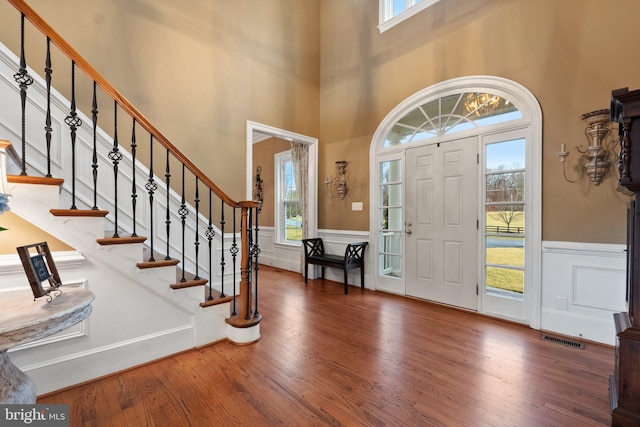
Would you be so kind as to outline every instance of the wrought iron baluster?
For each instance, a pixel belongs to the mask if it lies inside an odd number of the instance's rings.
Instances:
[[[245,319],[250,321],[252,310],[252,287],[253,279],[252,275],[253,265],[253,247],[252,224],[252,219],[253,209],[249,208],[248,211],[248,218],[246,226],[246,230],[242,230],[242,223],[241,226],[241,234],[246,232],[247,236],[247,250],[248,254],[247,275],[247,296],[246,301],[242,301],[245,303]]]
[[[258,219],[260,209],[255,207],[255,237],[253,249],[254,261],[255,259],[254,266],[255,273],[253,279],[255,280],[251,284],[254,290],[255,294],[255,308],[254,317],[259,317],[258,304],[258,278],[259,264],[258,260],[260,252],[258,237],[259,230]]]
[[[93,195],[94,203],[92,209],[97,211],[97,181],[98,173],[97,150],[97,126],[98,118],[97,91],[97,84],[95,80],[93,83],[92,114],[93,143],[92,152],[92,166],[93,188]]]
[[[71,158],[72,166],[71,164],[72,174],[72,204],[70,209],[75,210],[77,209],[75,202],[76,202],[76,195],[75,191],[76,185],[76,131],[82,124],[82,120],[77,116],[75,96],[75,61],[72,61],[71,74],[71,97],[70,114],[65,119],[65,123],[70,127],[71,135]]]
[[[123,156],[119,149],[118,134],[118,124],[117,119],[118,105],[117,101],[114,101],[114,132],[113,147],[108,156],[113,163],[114,181],[114,221],[115,229],[113,237],[115,238],[119,237],[118,230],[118,177],[119,163]]]
[[[224,212],[225,204],[223,200],[221,200],[221,218],[220,222],[221,226],[221,259],[220,263],[221,269],[221,292],[224,296],[225,270],[225,247],[224,242],[225,236],[224,231],[225,233],[225,219]],[[236,313],[235,299],[234,298],[233,306],[232,315],[235,315]]]
[[[185,166],[183,163],[182,168],[182,189],[181,204],[178,212],[181,219],[182,229],[182,276],[179,282],[186,282],[185,273],[185,232],[186,218],[188,214],[188,211],[186,207],[185,194]]]
[[[196,280],[200,279],[199,274],[199,244],[200,246],[199,237],[199,205],[200,201],[199,196],[199,180],[196,175],[195,188],[195,197],[194,201],[195,205],[195,239],[194,243],[195,255],[195,275],[194,279]]]
[[[52,69],[52,65],[50,49],[50,38],[47,36],[47,47],[45,65],[45,74],[47,97],[47,105],[45,123],[45,134],[47,158],[47,172],[46,177],[52,177],[51,170],[51,141],[52,137],[51,104],[51,95]]]
[[[24,31],[25,15],[21,13],[21,43],[20,64],[18,72],[13,75],[14,79],[20,88],[21,105],[22,113],[22,156],[21,175],[27,175],[26,170],[26,109],[27,89],[33,82],[33,78],[29,75],[27,70],[24,45],[25,45],[25,36]]]
[[[168,149],[166,151],[165,181],[166,183],[166,211],[165,215],[166,237],[166,255],[165,260],[170,260],[170,226],[171,222],[170,215],[170,179],[171,175],[170,170],[170,153]]]
[[[236,234],[237,236],[236,227],[236,217],[237,215],[236,210],[236,206],[233,209],[233,228],[232,232],[233,236],[232,244],[230,250],[232,256],[233,276],[233,294],[234,298],[233,311],[232,315],[237,315],[236,308],[236,304],[235,300],[236,300],[235,296],[237,295],[236,286],[236,264],[238,249],[237,241]]]
[[[154,179],[153,168],[153,135],[150,135],[150,160],[149,177],[145,187],[149,194],[150,212],[150,224],[149,228],[150,242],[150,253],[149,262],[155,262],[154,253],[154,231],[153,220],[154,216],[153,212],[154,200],[154,194],[157,189],[157,184]]]
[[[136,120],[137,119],[133,118],[132,131],[131,143],[132,165],[132,192],[131,196],[132,202],[132,222],[133,220],[131,237],[137,237],[136,226],[136,217],[137,197],[136,174],[136,153],[137,149],[136,136]]]
[[[212,240],[215,234],[212,225],[212,191],[213,190],[209,189],[209,206],[208,225],[206,233],[206,236],[208,240],[209,258],[208,262],[209,270],[209,291],[208,300],[213,300],[212,292],[213,280],[212,260],[213,256],[212,247]],[[224,297],[223,292],[220,297]]]

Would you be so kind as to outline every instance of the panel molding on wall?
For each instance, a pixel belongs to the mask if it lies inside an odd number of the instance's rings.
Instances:
[[[542,253],[542,288],[541,329],[566,335],[611,345],[615,345],[615,330],[613,320],[613,313],[625,310],[626,292],[626,245],[570,242],[544,241]]]

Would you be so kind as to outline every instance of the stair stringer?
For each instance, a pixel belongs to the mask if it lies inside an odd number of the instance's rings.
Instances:
[[[96,295],[92,314],[73,331],[63,331],[54,338],[11,351],[13,362],[35,380],[39,395],[86,381],[195,347],[226,339],[229,332],[225,319],[229,317],[230,303],[204,308],[198,305],[205,298],[202,287],[173,290],[168,286],[176,280],[176,266],[140,270],[135,263],[142,261],[143,246],[139,243],[102,247],[96,243],[96,238],[103,237],[105,218],[67,217],[53,217],[48,210],[57,205],[58,187],[10,183],[12,196],[10,205],[13,212],[36,225],[77,250],[84,260],[72,268],[60,272],[63,285],[86,287]],[[24,272],[15,268],[11,274],[3,274],[0,278],[0,292],[15,288],[30,289]],[[16,254],[15,263],[20,264]]]

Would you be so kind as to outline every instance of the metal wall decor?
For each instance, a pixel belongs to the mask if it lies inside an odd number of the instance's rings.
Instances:
[[[263,200],[263,180],[261,177],[261,166],[257,166],[254,182],[253,199],[258,201],[261,203],[257,209],[258,213],[260,213],[262,208]]]
[[[347,193],[346,172],[347,161],[342,160],[342,161],[335,161],[336,176],[327,178],[324,183],[326,188],[327,188],[329,197],[333,198],[337,195],[343,201]]]
[[[570,154],[566,149],[566,144],[561,144],[560,150],[557,154],[562,163],[564,178],[571,183],[577,183],[586,173],[595,187],[599,185],[604,175],[608,173],[612,162],[609,158],[616,157],[614,150],[620,139],[611,135],[610,109],[603,109],[590,112],[582,115],[581,119],[587,123],[585,130],[585,135],[589,143],[588,147],[583,149],[582,145],[572,148],[580,154],[579,160],[580,164],[580,175],[574,180],[568,178],[566,172],[565,167],[566,159]]]

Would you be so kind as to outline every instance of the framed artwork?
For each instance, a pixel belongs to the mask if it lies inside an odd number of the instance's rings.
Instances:
[[[20,257],[24,269],[27,276],[35,299],[46,296],[48,301],[52,301],[51,292],[56,291],[60,292],[59,288],[62,284],[50,251],[47,242],[38,243],[17,247],[16,249]],[[43,282],[48,282],[47,286],[43,287]]]

